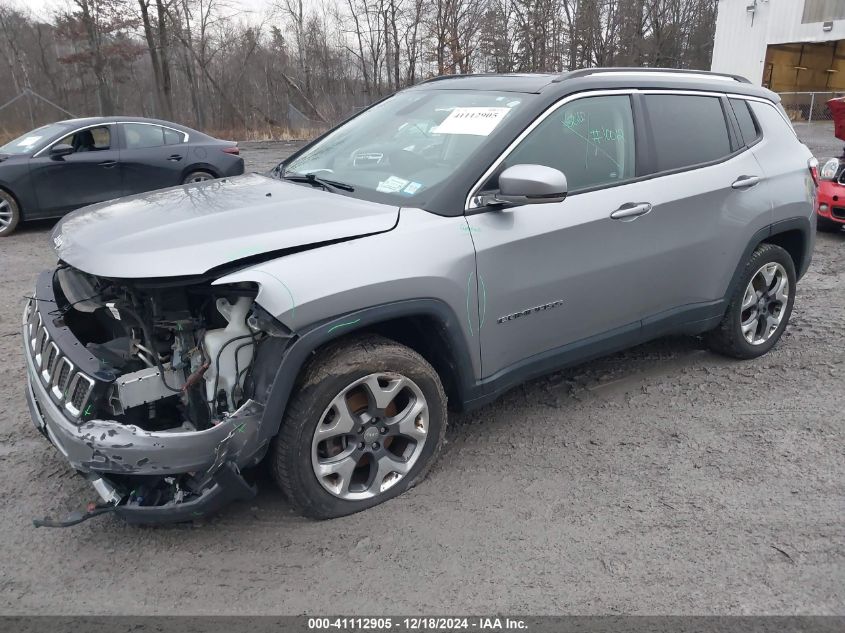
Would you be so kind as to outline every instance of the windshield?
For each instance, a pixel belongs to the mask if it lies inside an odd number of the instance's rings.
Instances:
[[[446,180],[485,143],[488,136],[504,122],[530,95],[509,93],[447,90],[402,92],[374,106],[340,127],[284,165],[283,177],[311,174],[320,179],[351,186],[361,196],[400,204],[420,204],[429,199]]]
[[[19,137],[0,147],[0,154],[28,154],[35,150],[40,144],[67,129],[67,125],[57,124],[50,124],[29,132]]]

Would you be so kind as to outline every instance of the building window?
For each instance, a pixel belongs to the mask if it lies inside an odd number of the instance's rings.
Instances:
[[[845,3],[840,0],[805,0],[802,18],[802,23],[814,23],[834,20],[845,19]]]

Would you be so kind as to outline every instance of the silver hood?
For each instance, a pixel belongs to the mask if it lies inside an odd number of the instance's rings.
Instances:
[[[351,238],[391,230],[398,221],[399,208],[326,192],[321,189],[282,181],[257,174],[176,187],[89,206],[67,215],[54,229],[52,237],[57,257],[78,269],[93,275],[120,278],[153,278],[202,274],[215,267],[252,256],[334,240]]]

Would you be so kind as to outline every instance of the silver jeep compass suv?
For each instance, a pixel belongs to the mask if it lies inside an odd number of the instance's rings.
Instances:
[[[256,492],[240,473],[266,457],[282,490],[296,509],[311,517],[328,518],[356,512],[395,497],[421,480],[440,451],[448,410],[481,406],[520,382],[556,369],[668,334],[703,335],[715,352],[750,360],[772,349],[788,324],[798,280],[809,266],[814,240],[815,164],[808,149],[798,141],[776,95],[737,77],[696,72],[593,68],[559,75],[464,76],[428,81],[383,100],[306,146],[267,175],[257,174],[183,186],[88,207],[69,215],[52,234],[59,265],[41,274],[23,317],[30,409],[36,425],[73,467],[91,481],[103,501],[59,525],[111,511],[132,522],[186,521]]]

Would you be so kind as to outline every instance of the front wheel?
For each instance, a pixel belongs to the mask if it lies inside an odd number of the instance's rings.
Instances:
[[[382,337],[366,336],[330,345],[319,353],[307,367],[287,407],[280,431],[273,444],[271,455],[274,478],[296,510],[307,516],[323,519],[343,516],[375,506],[404,492],[424,477],[440,450],[447,423],[446,397],[438,375],[428,362],[413,350]]]
[[[756,249],[747,263],[720,325],[707,335],[707,343],[713,351],[739,359],[749,359],[758,357],[766,353],[776,344],[786,327],[793,307],[796,287],[796,276],[794,264],[789,253],[782,248],[772,244],[761,244]]]
[[[20,219],[20,211],[16,202],[12,196],[3,190],[0,190],[0,237],[4,237],[10,235],[15,229]]]

